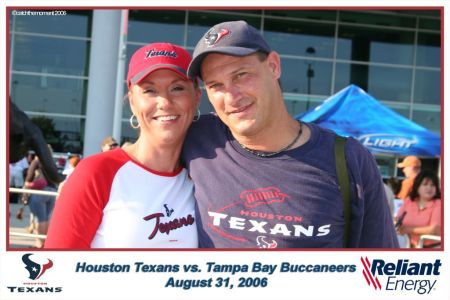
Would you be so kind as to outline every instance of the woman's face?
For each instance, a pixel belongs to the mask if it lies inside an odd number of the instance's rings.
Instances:
[[[420,197],[421,198],[427,200],[432,200],[433,198],[436,194],[436,187],[431,179],[427,178],[424,178],[420,185],[418,189],[418,194]]]
[[[200,100],[201,93],[199,89],[194,87],[193,82],[168,69],[161,69],[151,73],[140,82],[131,86],[128,93],[131,109],[133,113],[138,119],[140,126],[140,136],[146,139],[148,138],[153,142],[159,144],[179,144],[183,142],[186,132],[192,121]]]

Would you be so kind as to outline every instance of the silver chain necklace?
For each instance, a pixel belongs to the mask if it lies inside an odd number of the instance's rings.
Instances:
[[[268,158],[266,157],[271,157],[287,150],[293,146],[298,140],[302,134],[302,123],[299,121],[298,121],[300,125],[300,129],[298,133],[294,139],[290,144],[283,148],[278,151],[274,152],[264,152],[253,150],[238,142],[239,146],[243,149],[250,153],[259,157]]]

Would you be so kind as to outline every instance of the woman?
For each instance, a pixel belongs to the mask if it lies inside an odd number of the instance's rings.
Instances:
[[[72,155],[69,159],[69,167],[62,172],[66,177],[65,177],[64,181],[60,182],[57,190],[58,194],[61,194],[62,189],[64,186],[69,177],[73,172],[75,168],[81,160],[81,158],[79,155],[75,154],[76,155]]]
[[[426,170],[421,172],[415,177],[411,193],[405,200],[404,204],[400,208],[397,214],[397,222],[400,222],[398,229],[398,234],[406,234],[409,236],[411,247],[416,247],[421,235],[441,235],[441,206],[439,182],[436,174]],[[431,241],[429,244],[425,243],[425,247],[429,247],[433,246]]]
[[[198,243],[194,213],[193,185],[179,159],[182,145],[187,130],[193,120],[199,104],[201,95],[197,82],[188,78],[186,71],[191,58],[187,51],[178,46],[166,43],[154,43],[138,49],[131,59],[127,78],[128,86],[128,97],[133,115],[130,120],[131,127],[139,130],[139,137],[134,144],[85,158],[79,164],[65,185],[57,202],[47,238],[46,248],[65,248],[76,249],[99,248],[156,248],[197,247]]]
[[[46,195],[31,194],[28,199],[28,204],[33,218],[30,219],[30,226],[29,231],[34,232],[40,235],[46,235],[48,230],[49,222],[55,203],[55,197]],[[49,184],[43,173],[41,164],[38,157],[36,156],[31,163],[28,169],[24,184],[24,188],[29,189],[48,191],[55,191],[55,188]],[[38,248],[42,248],[44,244],[44,240],[37,237],[35,245]],[[49,147],[51,151],[50,144]],[[36,219],[37,225],[35,222]]]

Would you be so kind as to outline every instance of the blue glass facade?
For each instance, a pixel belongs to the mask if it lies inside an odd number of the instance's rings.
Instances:
[[[318,104],[324,99],[350,84],[357,84],[373,96],[401,114],[437,133],[441,133],[441,10],[366,11],[340,10],[130,10],[128,23],[127,60],[137,48],[150,42],[165,41],[182,45],[192,52],[198,40],[209,27],[219,22],[243,19],[260,30],[274,50],[280,53],[282,60],[282,84],[286,102],[290,113],[295,115]],[[56,151],[81,152],[85,122],[92,24],[94,15],[92,10],[67,10],[67,15],[41,17],[9,15],[10,47],[10,93],[14,102],[31,116],[44,116],[52,119],[61,139],[66,139]],[[127,140],[135,138],[135,132],[130,129],[128,123],[130,112],[126,104],[123,113],[122,139]],[[204,95],[201,108],[203,113],[212,109]]]

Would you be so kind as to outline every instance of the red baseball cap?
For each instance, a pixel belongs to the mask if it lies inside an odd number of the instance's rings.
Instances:
[[[153,43],[148,45],[147,45],[140,48],[134,53],[130,61],[128,71],[127,80],[128,88],[133,84],[137,84],[148,75],[153,72],[160,69],[169,69],[179,74],[188,80],[187,72],[188,66],[191,61],[191,57],[188,51],[179,46],[168,43]]]

